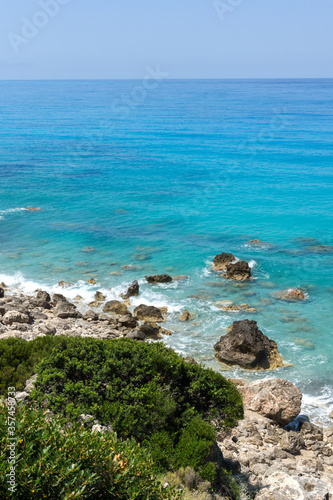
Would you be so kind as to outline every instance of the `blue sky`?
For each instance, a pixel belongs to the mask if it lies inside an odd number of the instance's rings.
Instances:
[[[76,0],[0,0],[0,79],[5,79],[142,78],[146,73],[146,66],[154,67],[158,66],[172,78],[290,78],[333,77],[333,0]]]

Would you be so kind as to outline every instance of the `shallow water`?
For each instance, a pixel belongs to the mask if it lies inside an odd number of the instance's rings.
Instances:
[[[56,82],[0,82],[0,102],[2,133],[0,140],[0,280],[15,288],[33,292],[39,285],[54,291],[59,280],[72,281],[76,286],[64,291],[71,299],[79,293],[88,302],[98,288],[106,290],[108,297],[116,298],[133,279],[140,280],[141,297],[132,300],[133,306],[143,303],[169,306],[169,318],[165,325],[175,333],[165,341],[178,351],[187,354],[218,370],[224,369],[214,358],[214,344],[235,319],[255,319],[263,332],[276,341],[282,356],[294,366],[270,372],[252,374],[236,369],[225,373],[250,378],[281,376],[298,384],[304,393],[304,410],[315,420],[328,424],[333,406],[333,374],[332,307],[333,291],[332,180],[333,80],[217,81],[160,81],[138,101],[133,101],[134,91],[141,83],[132,81]],[[224,280],[210,269],[213,257],[222,251],[231,252],[239,258],[251,262],[254,279],[251,283],[236,283]],[[270,294],[290,287],[302,287],[308,298],[300,304],[278,301]],[[143,275],[164,272],[174,275],[188,275],[189,279],[165,285],[147,285]],[[248,303],[257,309],[256,313],[225,313],[214,306],[218,300],[232,300],[235,304]],[[197,314],[195,324],[178,322],[178,314],[186,308]],[[268,243],[259,247],[248,245],[254,237]],[[86,284],[91,275],[98,281],[96,286]],[[35,212],[24,210],[28,206],[42,208]],[[121,268],[125,265],[136,266],[128,271]],[[87,247],[94,247],[92,252],[81,251]]]

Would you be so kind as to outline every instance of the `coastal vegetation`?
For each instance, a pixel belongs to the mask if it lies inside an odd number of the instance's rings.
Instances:
[[[128,339],[104,340],[75,337],[51,337],[47,336],[28,342],[18,339],[3,340],[1,344],[1,359],[5,364],[10,360],[20,373],[18,378],[12,371],[5,372],[5,385],[22,384],[37,369],[38,377],[30,397],[30,409],[23,406],[19,417],[19,429],[30,428],[26,422],[34,420],[37,428],[36,432],[27,432],[22,442],[30,450],[39,449],[35,454],[29,451],[29,461],[23,467],[30,467],[33,478],[26,481],[32,487],[35,481],[41,486],[37,459],[46,447],[48,454],[55,453],[54,449],[67,449],[68,453],[59,458],[49,456],[48,461],[58,465],[58,470],[52,469],[55,476],[68,477],[68,484],[78,485],[67,491],[81,491],[80,487],[96,488],[96,481],[106,493],[114,470],[108,469],[110,460],[106,451],[107,447],[130,462],[132,453],[135,464],[142,461],[142,483],[151,496],[128,493],[122,496],[95,496],[91,498],[168,498],[168,488],[158,491],[154,478],[190,468],[196,477],[195,484],[205,484],[224,494],[229,499],[237,498],[237,488],[221,465],[221,455],[216,444],[216,432],[234,426],[243,415],[243,408],[240,394],[232,383],[214,371],[186,361],[172,350],[161,343],[143,343]],[[73,454],[62,444],[51,446],[53,438],[51,432],[62,435],[60,428],[71,435]],[[99,459],[91,462],[78,460],[81,443],[87,445]],[[94,481],[86,479],[95,474],[104,476]],[[89,498],[89,496],[66,497],[62,492],[58,498]],[[55,422],[47,432],[47,423],[55,417]],[[96,433],[93,428],[97,421],[102,431]],[[143,478],[153,477],[152,483],[147,486]],[[38,446],[35,441],[41,432],[43,438]],[[45,410],[52,413],[46,419]],[[75,474],[70,468],[74,464]],[[1,420],[2,433],[4,424]]]
[[[32,409],[23,405],[16,414],[16,459],[15,463],[16,485],[15,491],[9,491],[7,480],[11,466],[8,461],[9,437],[7,430],[7,413],[5,407],[0,407],[0,498],[20,500],[45,499],[50,500],[72,500],[95,499],[177,500],[182,496],[171,488],[163,488],[154,473],[153,463],[146,451],[133,440],[120,440],[115,433],[94,433],[73,422],[70,426],[60,416],[49,418],[46,412],[39,409]]]

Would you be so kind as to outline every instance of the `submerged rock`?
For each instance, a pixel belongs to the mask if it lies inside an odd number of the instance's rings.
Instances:
[[[310,252],[318,254],[333,253],[333,246],[331,245],[326,245],[321,244],[317,245],[311,245],[306,247],[306,250]]]
[[[236,321],[232,323],[231,329],[228,333],[220,338],[220,341],[215,344],[214,348],[216,351],[216,358],[220,361],[228,365],[237,365],[243,368],[255,370],[264,369],[274,369],[285,365],[281,356],[278,352],[276,343],[263,334],[258,328],[256,321],[247,320]]]
[[[149,283],[155,284],[156,283],[167,283],[172,281],[172,277],[170,275],[166,274],[161,274],[163,275],[157,275],[145,276],[146,281]]]
[[[287,290],[272,292],[271,295],[274,298],[280,300],[291,302],[304,300],[306,298],[302,290],[300,289],[289,289]]]
[[[163,322],[164,320],[162,309],[158,308],[154,306],[149,306],[142,304],[141,304],[134,309],[134,316],[140,320],[143,321],[156,323],[159,322]]]
[[[139,284],[137,280],[136,280],[132,282],[132,283],[128,288],[126,292],[121,295],[123,298],[127,299],[134,296],[135,297],[139,295]]]
[[[145,262],[143,261],[151,260],[151,256],[143,253],[137,253],[132,255],[132,258],[135,260]]]
[[[298,387],[286,380],[279,378],[271,378],[273,379],[260,380],[247,384],[239,389],[242,395],[243,399],[244,408],[255,412],[276,422],[281,426],[285,426],[297,417],[301,410],[302,394]]]
[[[222,252],[222,253],[215,256],[213,262],[213,269],[216,271],[225,271],[226,269],[227,264],[229,264],[236,261],[236,256],[235,258],[233,254],[229,253]]]
[[[252,278],[251,269],[248,263],[244,261],[239,261],[234,264],[227,264],[226,267],[226,272],[223,276],[228,279],[231,279],[237,281],[242,281],[247,280]]]
[[[81,252],[86,253],[91,253],[96,251],[94,247],[92,247],[86,246],[88,247],[83,247],[85,248],[81,249]]]

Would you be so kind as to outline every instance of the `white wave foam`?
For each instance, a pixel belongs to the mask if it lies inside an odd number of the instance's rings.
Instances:
[[[256,261],[252,259],[253,260],[248,261],[250,262],[248,263],[250,268],[253,269],[256,265],[257,267],[257,263]]]
[[[16,208],[1,210],[0,211],[0,220],[4,219],[4,216],[7,214],[20,212],[27,211],[27,209],[22,207],[18,207]]]
[[[318,421],[324,425],[330,425],[331,423],[330,415],[333,410],[333,391],[332,387],[326,386],[322,388],[322,393],[317,396],[312,396],[307,394],[303,394],[302,407],[302,413],[307,414],[312,422]]]

